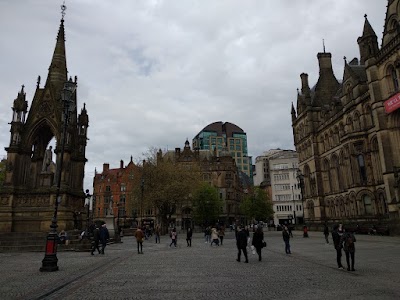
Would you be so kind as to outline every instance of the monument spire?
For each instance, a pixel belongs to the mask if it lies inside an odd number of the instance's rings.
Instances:
[[[59,30],[57,36],[56,44],[55,48],[49,69],[46,85],[50,84],[55,90],[55,92],[61,90],[64,84],[68,80],[67,77],[68,74],[67,69],[65,49],[65,38],[64,19],[66,7],[64,3],[61,6],[61,13],[62,17],[60,23]]]

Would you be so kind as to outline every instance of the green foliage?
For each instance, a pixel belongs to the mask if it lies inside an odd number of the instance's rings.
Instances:
[[[161,221],[164,228],[167,226],[176,210],[181,208],[183,204],[199,185],[201,181],[201,174],[197,166],[193,164],[189,164],[175,163],[169,160],[157,160],[155,151],[152,151],[143,166],[143,195],[141,195],[141,187],[137,189],[135,198],[139,199],[143,196],[144,208],[156,208],[157,216]]]
[[[274,212],[273,211],[272,203],[268,200],[268,196],[266,192],[260,188],[256,187],[253,192],[246,197],[242,203],[240,207],[241,213],[250,219],[260,221],[265,221],[272,217]]]
[[[219,196],[218,190],[214,187],[206,183],[204,183],[195,191],[193,199],[193,216],[196,223],[206,225],[215,224],[217,221],[222,211],[221,209],[223,205],[223,203]]]

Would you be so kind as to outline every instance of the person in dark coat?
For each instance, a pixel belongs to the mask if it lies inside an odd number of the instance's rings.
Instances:
[[[339,225],[335,225],[333,229],[332,236],[333,241],[335,250],[336,250],[337,256],[337,264],[339,269],[344,269],[341,262],[342,252],[342,244],[341,239],[342,233],[339,229]]]
[[[262,259],[261,255],[261,251],[263,247],[264,236],[263,231],[261,226],[258,226],[256,230],[253,234],[252,244],[256,250],[257,253],[259,257],[259,261],[263,260]]]
[[[105,254],[104,251],[107,244],[107,240],[109,239],[109,232],[106,226],[106,224],[104,224],[101,226],[100,233],[100,241],[102,245],[102,247],[101,254]]]
[[[247,251],[246,246],[247,248],[247,235],[243,227],[241,225],[238,231],[237,230],[236,241],[237,239],[238,256],[237,261],[240,262],[241,254],[241,252],[243,252],[245,259],[245,263],[248,263],[248,258]]]
[[[343,247],[345,253],[347,265],[347,270],[350,271],[355,271],[354,265],[355,263],[355,245],[356,239],[353,233],[344,229],[344,233],[341,237],[340,243],[344,246]],[[350,265],[350,257],[351,259],[351,268]]]
[[[187,232],[187,237],[186,239],[187,243],[187,247],[191,247],[192,239],[192,232],[193,234],[191,227],[188,227]]]
[[[95,226],[93,230],[92,246],[91,251],[91,255],[94,255],[94,252],[97,248],[98,253],[101,254],[101,252],[99,248],[100,234],[100,232],[98,226]]]
[[[291,254],[289,239],[290,241],[290,237],[287,226],[284,226],[283,229],[282,233],[283,239],[285,243],[285,250],[286,254]]]

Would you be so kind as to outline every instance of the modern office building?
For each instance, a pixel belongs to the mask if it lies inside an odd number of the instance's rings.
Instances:
[[[193,138],[192,143],[193,149],[208,150],[213,152],[217,157],[221,151],[226,148],[235,160],[236,164],[240,171],[244,173],[252,180],[253,176],[252,163],[252,158],[248,156],[247,139],[246,133],[238,126],[232,123],[218,121],[220,122],[215,122],[208,125],[204,128]]]
[[[307,74],[300,74],[302,87],[297,96],[297,109],[292,104],[292,123],[295,146],[299,157],[299,166],[304,176],[305,218],[307,222],[316,224],[328,221],[338,222],[345,221],[356,223],[381,223],[388,219],[399,218],[400,188],[400,87],[399,83],[400,73],[400,33],[399,29],[400,15],[400,0],[388,0],[382,42],[378,46],[378,39],[366,15],[362,33],[357,42],[359,46],[360,58],[354,58],[349,62],[344,58],[343,81],[338,81],[333,72],[330,53],[324,52],[317,55],[319,66],[319,77],[317,83],[310,89]]]

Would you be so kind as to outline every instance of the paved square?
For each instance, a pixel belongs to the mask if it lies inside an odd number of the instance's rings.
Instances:
[[[136,243],[133,237],[123,237],[123,244],[115,244],[107,246],[105,255],[92,256],[87,252],[58,252],[60,271],[51,273],[38,272],[45,253],[0,253],[0,299],[166,299],[307,299],[400,299],[400,237],[357,236],[356,249],[356,273],[336,269],[336,255],[332,244],[326,246],[322,232],[310,232],[310,238],[303,238],[300,232],[294,232],[295,236],[291,241],[292,255],[285,255],[281,232],[265,232],[268,248],[263,250],[263,261],[259,262],[257,256],[249,254],[250,264],[236,262],[237,251],[233,232],[227,232],[223,246],[217,247],[204,243],[203,234],[195,233],[191,247],[187,247],[184,234],[178,235],[178,248],[169,248],[169,239],[166,235],[161,237],[162,244],[155,244],[154,239],[144,242],[143,255],[137,254]]]

